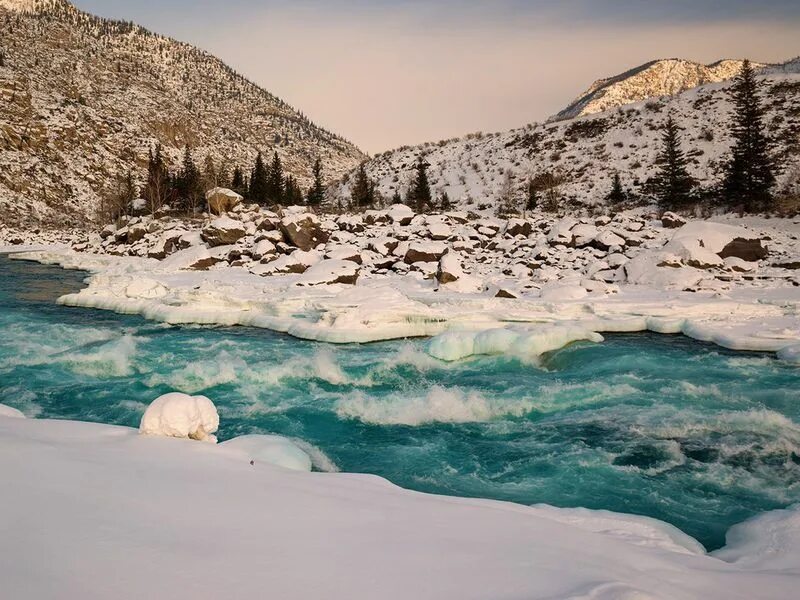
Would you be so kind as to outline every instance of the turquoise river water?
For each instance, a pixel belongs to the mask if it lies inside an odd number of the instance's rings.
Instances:
[[[336,346],[303,341],[264,330],[241,328],[174,327],[108,312],[61,307],[54,302],[59,295],[79,289],[86,274],[0,258],[0,401],[35,417],[86,420],[136,427],[149,401],[170,390],[207,395],[217,404],[221,417],[220,440],[248,433],[275,433],[306,441],[319,469],[378,474],[405,488],[429,492],[571,507],[582,506],[651,516],[672,523],[712,549],[722,545],[727,528],[758,513],[800,502],[800,371],[768,355],[727,351],[681,337],[646,334],[608,336],[604,344],[578,343],[546,356],[538,367],[505,357],[481,357],[447,365],[426,355],[426,340]]]

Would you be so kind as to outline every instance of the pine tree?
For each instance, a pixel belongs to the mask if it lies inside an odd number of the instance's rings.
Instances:
[[[402,198],[400,194],[399,190],[396,189],[393,194],[391,201],[392,204],[402,204],[403,202]]]
[[[266,205],[268,201],[268,175],[266,167],[264,163],[262,152],[258,152],[254,167],[251,174],[248,193],[249,199],[254,202],[261,205]]]
[[[369,178],[366,172],[365,163],[361,163],[355,177],[351,191],[351,202],[354,207],[361,208],[371,207],[375,199],[375,188],[374,184]]]
[[[517,199],[515,193],[513,182],[512,174],[510,170],[506,170],[502,186],[500,190],[497,209],[497,215],[502,218],[507,218],[516,215],[518,211]]]
[[[538,187],[535,182],[534,178],[529,178],[527,185],[527,196],[525,206],[525,212],[532,212],[538,207],[540,200]]]
[[[284,188],[284,192],[283,203],[290,206],[295,206],[302,205],[304,202],[303,195],[299,185],[294,177],[291,174],[286,177]]]
[[[439,207],[442,212],[447,212],[452,210],[452,203],[447,192],[443,191],[440,197]]]
[[[695,182],[688,172],[687,167],[687,161],[681,148],[679,134],[679,128],[670,113],[665,124],[662,139],[662,148],[657,161],[660,169],[656,179],[656,190],[660,207],[664,210],[678,210],[687,208],[692,202]]]
[[[724,197],[732,205],[739,206],[743,211],[756,212],[767,209],[773,200],[771,191],[775,183],[773,164],[768,152],[769,142],[764,131],[763,120],[763,110],[758,95],[760,85],[756,78],[751,63],[746,59],[730,91],[735,110],[731,130],[733,141],[732,156],[727,165],[723,188]]]
[[[427,170],[430,165],[425,159],[424,155],[420,155],[417,160],[415,177],[407,194],[407,203],[416,209],[416,213],[424,213],[431,204],[431,193],[430,186],[427,174]]]
[[[246,196],[248,191],[247,188],[244,175],[242,170],[237,164],[234,168],[231,183],[231,189],[236,192],[243,196]]]
[[[620,176],[618,172],[615,172],[612,183],[612,189],[606,197],[607,202],[614,205],[620,204],[626,201],[627,195],[622,186]]]
[[[322,175],[322,166],[320,158],[318,157],[315,162],[312,170],[313,176],[313,183],[309,189],[308,193],[307,202],[309,206],[320,206],[324,200],[325,192]]]
[[[267,186],[266,195],[267,201],[271,204],[279,204],[283,202],[284,196],[284,185],[285,181],[284,177],[282,164],[277,152],[275,152],[269,169],[267,173]]]
[[[192,157],[188,143],[185,147],[181,170],[177,178],[177,193],[181,207],[185,212],[194,213],[197,207],[202,192],[199,172]]]
[[[148,168],[148,175],[144,193],[151,214],[155,214],[159,210],[166,204],[170,196],[171,188],[171,177],[163,158],[161,144],[157,143],[154,149],[150,149],[149,153]]]

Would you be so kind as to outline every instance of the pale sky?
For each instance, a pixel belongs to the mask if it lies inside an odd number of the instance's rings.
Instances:
[[[613,75],[653,59],[676,57],[705,62],[726,58],[749,58],[763,62],[778,62],[800,55],[800,0],[684,0],[563,0],[559,3],[542,0],[304,0],[72,0],[77,7],[99,15],[135,21],[148,28],[206,49],[319,124],[355,142],[364,151],[375,153],[395,147],[463,135],[473,131],[499,131],[542,120],[561,109],[598,78]]]

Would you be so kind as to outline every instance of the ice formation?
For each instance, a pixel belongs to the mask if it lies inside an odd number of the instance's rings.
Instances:
[[[247,435],[238,437],[220,444],[220,448],[237,452],[243,455],[254,463],[265,463],[297,471],[312,471],[312,461],[309,455],[296,444],[285,437],[272,435]]]
[[[204,396],[192,396],[182,393],[174,392],[163,395],[152,402],[143,415],[139,430],[143,435],[183,438],[216,443],[215,433],[219,426],[219,416],[213,402]]]

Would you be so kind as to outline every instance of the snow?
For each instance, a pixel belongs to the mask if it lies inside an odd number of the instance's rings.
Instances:
[[[25,418],[25,415],[20,411],[12,407],[0,404],[0,418]]]
[[[602,342],[603,338],[599,334],[577,326],[547,325],[522,329],[490,329],[477,332],[456,331],[444,333],[431,339],[427,352],[432,356],[441,360],[454,361],[476,355],[506,354],[529,360],[537,358],[544,354],[561,348],[576,341]]]
[[[285,600],[328,599],[452,600],[590,598],[597,599],[668,598],[672,600],[788,599],[795,596],[799,580],[798,509],[770,512],[731,530],[728,546],[708,556],[697,543],[657,520],[594,511],[523,506],[493,501],[436,496],[406,491],[375,476],[291,471],[251,458],[252,453],[222,445],[188,444],[174,439],[139,436],[130,428],[76,422],[0,418],[0,506],[0,581],[8,598],[138,599],[152,596],[201,599],[269,596]]]
[[[151,403],[143,415],[139,430],[142,435],[183,438],[216,443],[215,433],[219,426],[219,416],[213,402],[204,396],[191,396],[183,393],[173,392],[161,396]]]
[[[221,448],[243,454],[249,460],[260,463],[265,463],[296,471],[312,471],[312,461],[307,453],[290,440],[282,436],[268,435],[253,435],[239,436],[238,437],[220,444]]]

